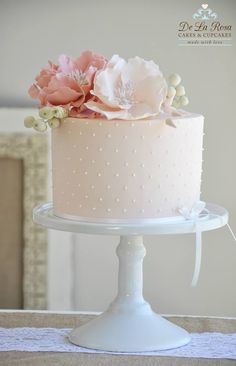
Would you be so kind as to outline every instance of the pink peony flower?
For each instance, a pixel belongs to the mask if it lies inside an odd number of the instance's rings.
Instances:
[[[40,73],[36,78],[36,83],[31,86],[29,90],[30,96],[35,99],[39,99],[41,106],[62,106],[69,109],[71,114],[75,116],[79,115],[82,110],[84,114],[93,115],[95,113],[82,104],[94,98],[90,93],[91,89],[93,89],[94,74],[106,65],[107,61],[102,55],[94,54],[89,51],[83,52],[79,58],[73,59],[65,55],[60,55],[58,66],[50,62],[49,63],[46,68],[42,69]]]
[[[94,82],[94,89],[91,93],[99,99],[99,101],[89,101],[84,105],[88,108],[105,116],[109,119],[122,119],[135,120],[155,116],[161,111],[161,107],[166,98],[167,90],[167,84],[158,66],[152,61],[146,61],[138,57],[129,59],[128,62],[116,55],[114,55],[103,70],[97,72]]]

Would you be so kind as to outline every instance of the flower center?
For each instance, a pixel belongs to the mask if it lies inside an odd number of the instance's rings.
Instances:
[[[88,83],[88,82],[86,78],[86,74],[84,73],[80,70],[74,70],[72,71],[67,75],[76,81],[81,85],[87,85]]]
[[[130,108],[130,107],[136,103],[135,99],[134,98],[134,87],[132,82],[131,81],[127,81],[129,82],[123,83],[119,82],[115,90],[115,99],[119,105],[126,109]]]

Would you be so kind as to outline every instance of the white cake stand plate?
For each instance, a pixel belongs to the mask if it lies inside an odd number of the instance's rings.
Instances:
[[[152,310],[150,305],[143,299],[143,278],[142,263],[146,252],[143,242],[143,235],[190,233],[195,232],[195,222],[190,220],[181,220],[177,222],[165,220],[156,220],[146,223],[137,222],[123,223],[89,222],[85,220],[71,220],[57,217],[53,213],[52,203],[47,203],[34,208],[33,218],[35,222],[46,227],[65,231],[92,234],[104,234],[121,236],[117,251],[119,262],[118,295],[105,312],[88,323],[73,330],[70,334],[69,338],[71,342],[79,346],[101,350],[117,352],[141,352],[176,348],[186,344],[191,340],[188,332],[163,318]],[[198,222],[198,227],[203,231],[212,230],[224,226],[228,221],[228,213],[224,208],[211,204],[207,204],[207,209],[210,213]]]

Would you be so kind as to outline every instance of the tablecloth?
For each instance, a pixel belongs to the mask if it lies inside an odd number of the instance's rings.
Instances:
[[[0,352],[0,366],[26,366],[30,365],[37,366],[41,365],[50,366],[58,365],[75,366],[128,366],[188,366],[236,366],[235,360],[217,359],[202,359],[166,357],[114,355],[96,354],[74,353],[28,352]],[[69,328],[78,326],[94,318],[95,314],[67,313],[52,313],[44,311],[40,312],[20,311],[0,311],[0,327],[38,327]],[[189,316],[166,316],[166,318],[190,332],[216,332],[231,333],[236,332],[236,319],[234,318],[193,317]]]

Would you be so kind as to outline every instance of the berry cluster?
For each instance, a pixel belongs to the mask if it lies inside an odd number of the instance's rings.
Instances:
[[[51,128],[55,128],[59,127],[61,118],[66,118],[68,115],[68,110],[60,106],[56,106],[58,107],[44,107],[39,110],[39,117],[41,118],[36,118],[32,116],[28,116],[24,119],[24,123],[25,127],[30,128],[34,128],[36,131],[41,132],[45,132],[47,129],[47,125]]]
[[[189,100],[187,96],[185,94],[185,90],[184,86],[180,84],[181,82],[181,77],[177,74],[173,74],[169,77],[170,85],[168,88],[167,94],[167,98],[173,99],[172,100],[172,106],[176,108],[179,108],[185,106],[189,104]]]

